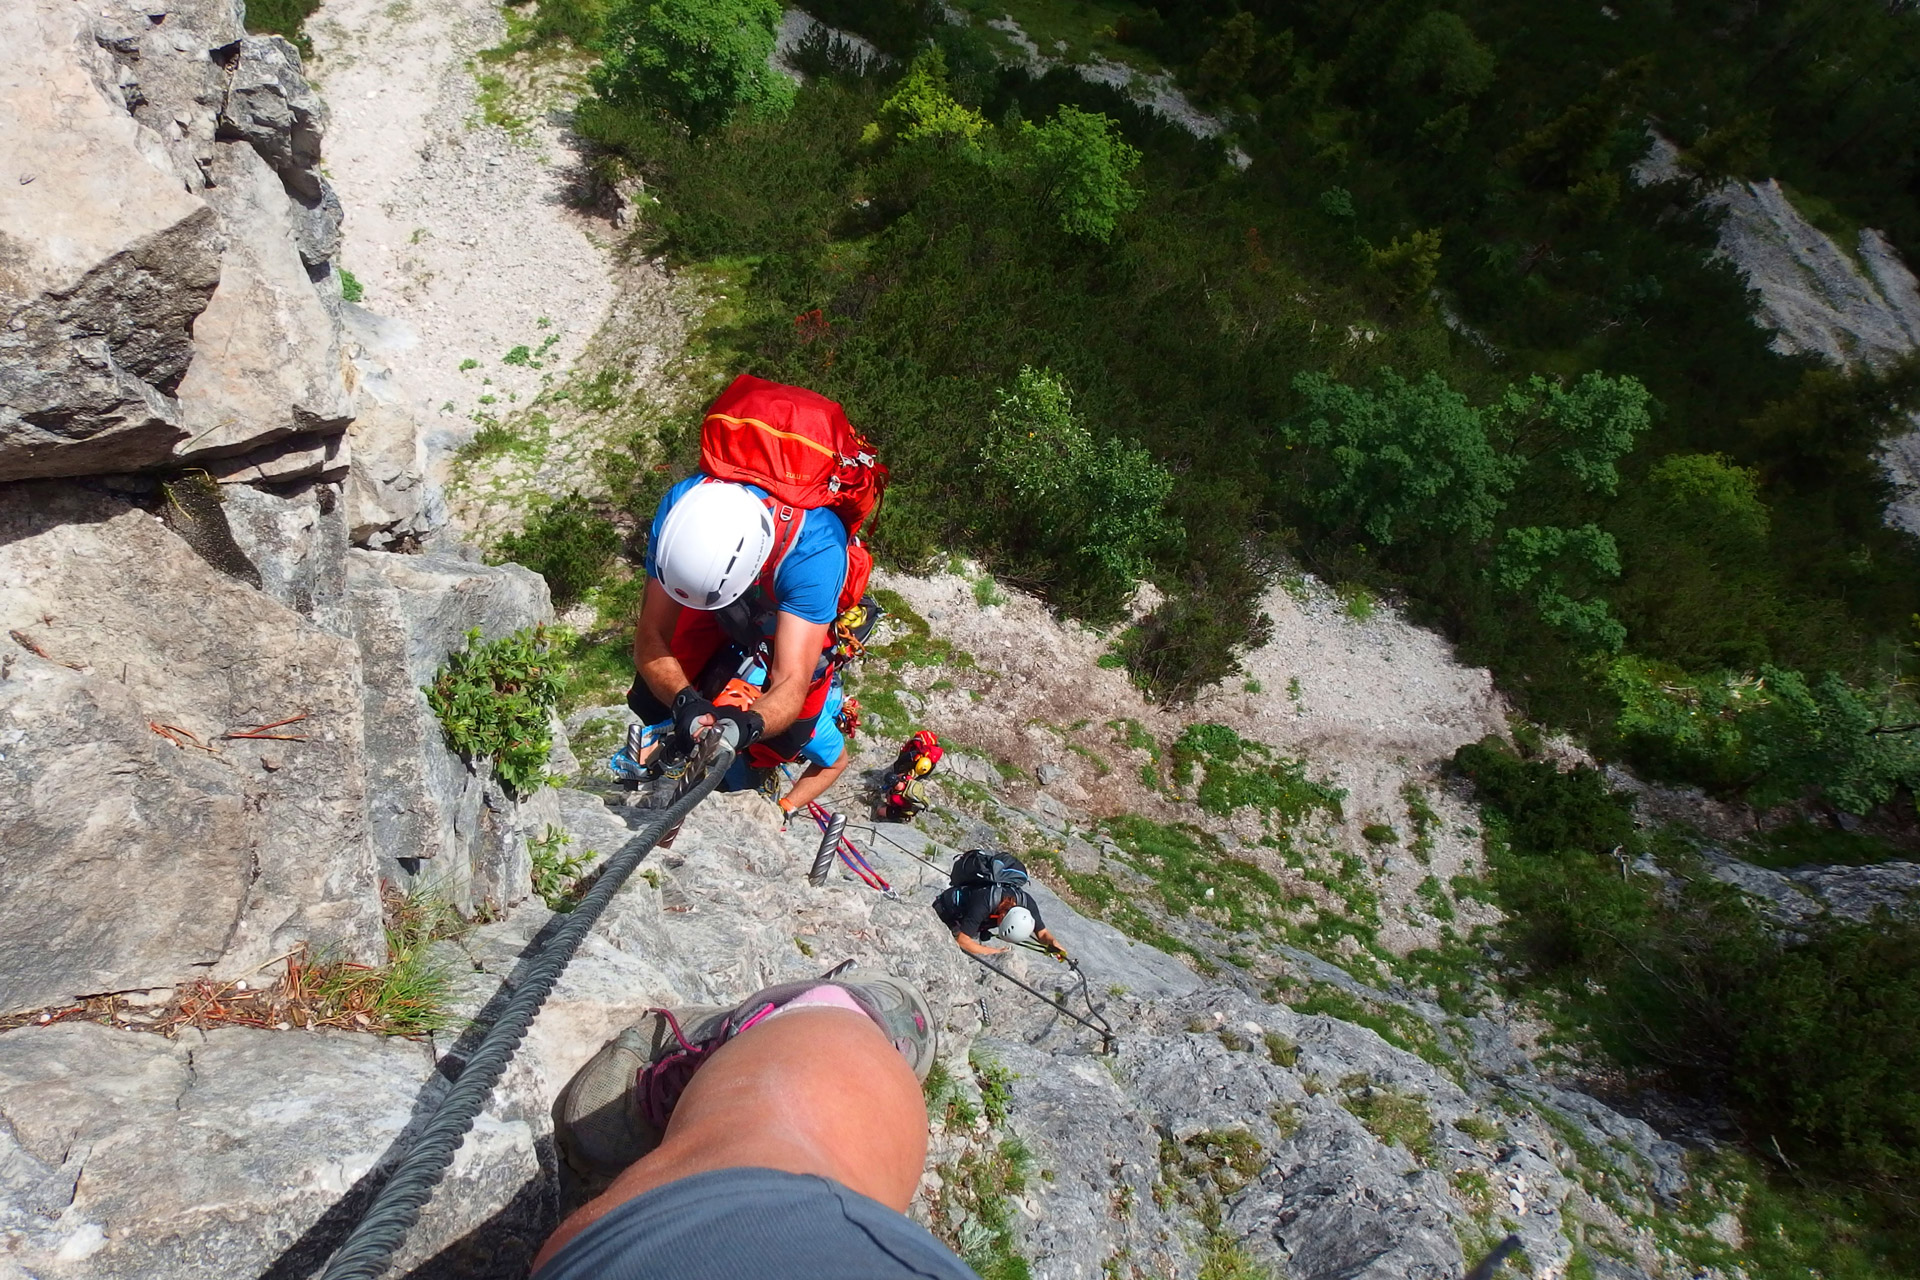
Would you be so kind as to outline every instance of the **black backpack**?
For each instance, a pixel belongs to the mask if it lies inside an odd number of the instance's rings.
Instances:
[[[1011,854],[982,849],[963,852],[952,864],[949,882],[951,887],[960,889],[994,887],[1010,890],[1024,889],[1030,879],[1023,862]]]

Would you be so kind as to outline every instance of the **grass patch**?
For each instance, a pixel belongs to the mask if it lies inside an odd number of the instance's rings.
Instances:
[[[320,8],[321,0],[249,0],[246,6],[246,30],[253,34],[277,34],[285,37],[297,47],[303,59],[313,57],[313,48],[304,28],[305,21]]]
[[[1296,827],[1318,813],[1339,820],[1346,792],[1306,778],[1306,761],[1279,756],[1270,746],[1241,738],[1231,728],[1216,724],[1190,725],[1172,747],[1172,776],[1182,787],[1193,785],[1198,777],[1195,801],[1204,812],[1225,818],[1241,807],[1256,807],[1269,822],[1284,828]]]
[[[1339,1100],[1342,1106],[1357,1118],[1366,1129],[1383,1142],[1401,1147],[1423,1165],[1431,1163],[1434,1152],[1432,1134],[1433,1122],[1424,1099],[1385,1087],[1375,1085],[1364,1076],[1342,1080]]]

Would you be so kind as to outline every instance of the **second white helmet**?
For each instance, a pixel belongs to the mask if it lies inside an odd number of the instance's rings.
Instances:
[[[1035,930],[1035,922],[1032,913],[1024,907],[1016,906],[1008,910],[995,931],[997,938],[1012,943],[1024,943],[1033,937]]]
[[[667,513],[654,553],[655,570],[664,587],[680,604],[700,610],[718,610],[734,602],[755,582],[773,548],[775,537],[772,519],[764,504],[742,485],[731,483],[699,483],[687,491]]]

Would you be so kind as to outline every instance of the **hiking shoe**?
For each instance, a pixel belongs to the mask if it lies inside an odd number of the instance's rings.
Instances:
[[[838,982],[860,1002],[906,1060],[918,1079],[923,1083],[938,1055],[938,1032],[930,1007],[916,987],[888,974],[860,982]]]
[[[659,1145],[663,1130],[648,1119],[637,1088],[642,1072],[682,1046],[673,1023],[687,1039],[713,1034],[727,1007],[689,1007],[676,1011],[654,1010],[621,1031],[571,1078],[554,1105],[555,1141],[561,1157],[586,1196],[596,1195],[623,1170]]]
[[[888,975],[857,983],[812,979],[769,986],[734,1008],[698,1006],[676,1010],[656,1009],[621,1031],[572,1077],[554,1104],[555,1144],[571,1177],[567,1199],[598,1194],[622,1171],[658,1146],[674,1107],[698,1068],[724,1043],[823,987],[837,988],[875,1022],[923,1082],[937,1055],[937,1030],[927,1003],[911,985]],[[804,1003],[834,1007],[836,998],[816,995]]]
[[[611,755],[607,762],[608,770],[620,781],[633,784],[643,781],[648,775],[648,768],[640,763],[647,741],[646,727],[636,723],[628,725],[623,746]]]

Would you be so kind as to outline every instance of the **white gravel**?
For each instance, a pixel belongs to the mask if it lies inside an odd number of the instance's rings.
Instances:
[[[318,55],[309,69],[333,113],[325,142],[325,169],[347,211],[341,263],[365,286],[365,307],[403,322],[416,340],[390,356],[412,406],[426,422],[445,428],[442,447],[474,430],[470,415],[483,410],[499,413],[533,398],[548,376],[557,382],[603,322],[614,299],[611,228],[567,205],[568,175],[578,159],[550,114],[513,131],[484,122],[472,64],[478,51],[498,43],[505,31],[496,0],[329,0],[307,27]],[[556,334],[542,369],[501,363],[516,345],[535,349]]]

